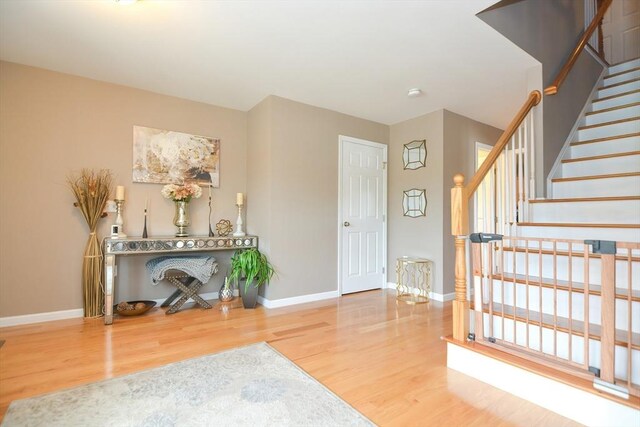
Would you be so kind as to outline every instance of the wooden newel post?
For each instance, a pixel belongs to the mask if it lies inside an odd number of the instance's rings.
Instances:
[[[467,337],[469,329],[469,303],[467,299],[467,285],[466,264],[465,243],[468,232],[468,203],[464,186],[464,176],[461,174],[456,174],[453,179],[455,187],[451,189],[451,224],[452,228],[451,232],[455,239],[455,298],[453,302],[453,339],[461,341],[465,341]]]

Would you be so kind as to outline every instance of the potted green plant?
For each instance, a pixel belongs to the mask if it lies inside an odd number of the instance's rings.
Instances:
[[[244,308],[255,308],[259,288],[270,281],[275,271],[265,255],[256,248],[237,250],[231,259],[231,267],[229,277],[230,281],[234,282],[238,286],[243,302]],[[244,286],[238,285],[241,280],[245,281]]]

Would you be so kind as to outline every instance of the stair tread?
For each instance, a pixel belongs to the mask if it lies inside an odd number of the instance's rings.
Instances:
[[[613,153],[593,156],[581,157],[565,159],[562,160],[562,163],[570,163],[574,162],[587,161],[604,159],[620,157],[631,156],[636,155],[640,155],[640,151],[628,151],[630,152]]]
[[[529,314],[528,318],[529,323],[537,326],[541,323],[543,328],[554,329],[554,323],[559,332],[569,333],[569,319],[565,317],[551,315],[543,312],[541,321],[539,311],[532,310],[528,310]],[[515,316],[513,306],[494,302],[492,310],[494,316],[509,318],[523,323],[527,323],[527,309],[516,307]],[[615,329],[615,344],[619,346],[627,347],[628,343],[628,334],[626,330]],[[579,336],[584,336],[584,321],[572,320],[571,325],[571,334]],[[593,323],[589,323],[589,338],[595,340],[599,341],[601,337],[601,326]],[[631,346],[633,349],[640,350],[640,333],[631,333]],[[483,304],[483,313],[490,313],[489,304]],[[504,308],[504,316],[502,315]]]
[[[598,90],[603,90],[616,87],[619,86],[640,81],[640,78],[635,78],[633,79],[627,80],[609,85],[605,86],[601,86]]]
[[[640,105],[640,102],[635,102],[631,103],[625,104],[618,106],[612,107],[600,110],[593,111],[585,113],[586,116],[596,115],[599,114],[613,111],[627,108]]]
[[[625,223],[621,224],[594,223],[560,223],[538,222],[520,222],[515,225],[522,226],[547,227],[567,227],[590,228],[628,228],[633,229],[640,228],[640,224],[629,224]]]
[[[520,274],[503,273],[503,274],[498,273],[491,276],[493,280],[503,281],[513,283],[524,284],[528,284],[532,286],[539,286],[543,288],[567,291],[571,288],[572,292],[577,292],[584,293],[584,282],[577,281],[555,280],[552,278],[542,277],[529,275],[528,280],[526,275]],[[628,289],[616,287],[616,299],[620,299],[627,300],[628,293]],[[588,291],[590,295],[601,295],[601,285],[589,284]],[[640,302],[640,290],[632,290],[631,295],[631,300],[635,302]]]
[[[594,202],[617,201],[627,201],[640,200],[640,196],[609,196],[607,197],[582,197],[568,198],[546,199],[535,199],[529,200],[529,204],[548,203],[560,203],[583,202]]]
[[[586,130],[601,127],[624,123],[633,121],[640,120],[640,116],[635,116],[633,117],[610,121],[596,124],[584,126],[579,127],[578,130]]]
[[[504,246],[504,252],[513,252],[524,253],[528,252],[534,256],[540,253],[544,255],[553,255],[554,251],[547,249],[540,249],[536,247],[510,246]],[[615,257],[617,261],[621,261],[628,262],[628,256],[619,253]],[[569,252],[565,250],[556,250],[555,254],[559,256],[569,256]],[[589,258],[596,259],[601,258],[601,254],[589,252]],[[631,262],[640,262],[640,257],[631,256]],[[583,253],[579,253],[573,250],[572,256],[583,257]]]
[[[605,80],[609,78],[616,77],[625,74],[633,72],[638,71],[640,70],[640,67],[637,67],[611,74],[610,74],[604,77],[604,81]]]
[[[633,133],[617,135],[606,137],[592,139],[588,140],[576,141],[570,143],[571,146],[575,146],[580,145],[593,143],[604,142],[619,139],[623,139],[627,138],[640,136],[640,132],[636,133]]]
[[[557,178],[553,178],[551,182],[560,182],[575,181],[586,180],[599,179],[620,178],[629,177],[640,176],[640,172],[625,172],[627,173],[606,174],[585,176],[571,177]]]
[[[636,93],[640,93],[640,89],[636,89],[618,94],[610,95],[605,97],[599,98],[593,100],[592,103],[595,103],[612,99],[619,97],[630,95]]]

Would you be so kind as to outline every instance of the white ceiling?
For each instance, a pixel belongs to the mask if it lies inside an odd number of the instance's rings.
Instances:
[[[495,0],[333,1],[160,1],[146,0],[127,6],[108,0],[71,1],[51,0],[0,0],[0,59],[6,60],[246,111],[271,94],[391,125],[443,107],[494,126],[505,127],[526,96],[526,70],[536,65],[536,61],[477,18],[475,14]],[[407,98],[407,89],[420,87],[425,94],[416,98]]]

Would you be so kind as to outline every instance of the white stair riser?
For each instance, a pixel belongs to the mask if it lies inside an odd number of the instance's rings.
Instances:
[[[640,172],[640,154],[617,157],[562,163],[562,177],[574,177],[617,173]]]
[[[490,325],[489,320],[489,314],[484,313],[484,335],[499,338],[509,342],[515,342],[522,347],[527,345],[526,337],[527,327],[524,322],[516,321],[516,336],[514,337],[513,320],[504,318],[504,337],[502,337],[502,320],[498,315],[494,315],[493,332],[489,332]],[[542,339],[542,351],[550,355],[554,355],[554,348],[558,357],[568,359],[568,334],[561,332],[557,332],[557,340],[554,339],[554,331],[543,326]],[[615,378],[626,378],[627,372],[627,359],[626,348],[615,345]],[[572,360],[577,363],[584,363],[584,342],[582,336],[572,335]],[[600,341],[589,339],[589,365],[600,369],[601,360]],[[536,350],[540,350],[540,335],[538,326],[530,323],[529,328],[529,347]],[[640,365],[640,351],[632,349],[632,364],[634,368]],[[632,382],[637,384],[640,380],[640,370],[632,369]]]
[[[640,149],[640,136],[636,136],[632,137],[624,138],[578,145],[571,146],[570,153],[571,158],[585,157],[592,156],[603,155],[622,152],[639,151]]]
[[[640,93],[633,93],[593,103],[591,111],[596,111],[609,108],[632,103],[640,101]]]
[[[640,132],[640,119],[631,121],[600,126],[587,129],[582,129],[578,131],[578,140],[582,141],[619,135]]]
[[[640,89],[640,81],[637,80],[633,81],[629,81],[626,83],[616,86],[599,90],[597,97],[600,98],[606,97],[623,93],[635,90]]]
[[[572,202],[540,203],[530,203],[530,222],[562,222],[570,218],[571,222],[600,223],[638,223],[640,220],[640,200],[625,200],[621,201]]]
[[[569,257],[565,255],[558,255],[555,260],[552,255],[542,255],[542,272],[540,272],[540,257],[536,251],[537,248],[531,248],[528,255],[519,251],[515,253],[516,273],[524,276],[527,272],[527,263],[529,275],[537,277],[551,278],[555,277],[560,281],[569,281],[568,267]],[[571,280],[576,283],[584,283],[584,254],[579,252],[572,252],[571,263],[573,268]],[[616,287],[623,289],[628,289],[629,262],[616,260]],[[601,285],[601,259],[589,257],[588,261],[589,269],[589,284],[596,285]],[[632,290],[640,290],[640,262],[631,262]],[[514,254],[505,250],[504,257],[504,272],[513,273],[514,268],[513,264]],[[497,259],[493,262],[502,266],[502,253],[497,251]]]
[[[634,71],[629,71],[623,74],[621,74],[611,77],[605,77],[603,80],[605,86],[613,84],[638,78],[640,78],[640,70],[632,70]],[[611,74],[616,74],[615,72]]]
[[[584,123],[584,125],[590,125],[608,122],[622,119],[636,117],[640,117],[640,105],[635,105],[627,107],[614,110],[586,116]]]
[[[557,182],[553,182],[553,198],[582,197],[595,197],[618,196],[635,196],[640,195],[640,176],[586,180],[577,181]],[[568,217],[567,222],[572,221]]]
[[[624,71],[639,67],[637,66],[640,66],[640,59],[634,59],[634,60],[615,65],[610,67],[608,71],[608,74],[613,74]]]
[[[583,240],[587,239],[604,240],[611,240],[623,242],[640,242],[640,228],[607,228],[585,227],[565,227],[543,226],[518,226],[517,231],[518,235],[524,237],[536,237],[562,239],[572,239]]]
[[[554,315],[554,301],[556,301],[555,308],[557,316],[567,318],[569,313],[569,291],[556,290],[529,285],[528,305],[530,311],[540,312],[540,291],[542,291],[542,313]],[[514,307],[513,282],[504,282],[504,286],[500,280],[494,280],[492,300],[497,304],[503,304],[509,307]],[[626,300],[616,299],[616,319],[615,323],[616,329],[626,330],[628,323],[628,304]],[[580,292],[572,292],[571,305],[572,318],[577,321],[584,321],[584,294]],[[589,295],[589,323],[601,325],[601,300],[599,295]],[[523,284],[517,284],[515,299],[516,307],[526,310],[527,304],[527,286]],[[640,316],[640,303],[632,302],[632,315],[634,319]],[[488,287],[484,286],[483,300],[486,304],[489,300]],[[633,324],[632,332],[640,332],[640,325],[636,326],[637,321]]]

